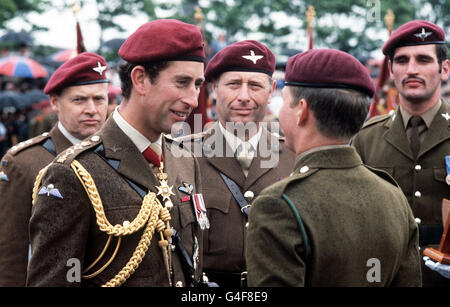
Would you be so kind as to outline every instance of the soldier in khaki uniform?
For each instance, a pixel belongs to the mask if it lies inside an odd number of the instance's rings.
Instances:
[[[443,198],[450,198],[450,180],[446,182],[446,177],[450,172],[450,108],[447,102],[440,98],[441,82],[447,80],[449,75],[449,64],[444,31],[434,24],[420,20],[414,20],[399,27],[385,44],[382,51],[390,57],[390,70],[399,94],[399,108],[391,114],[374,117],[365,123],[361,131],[354,139],[353,145],[360,155],[364,163],[389,172],[399,184],[408,200],[414,215],[419,223],[419,241],[422,252],[426,247],[432,246],[436,247],[440,242],[443,231],[441,207]],[[423,286],[450,285],[449,280],[432,271],[422,263]],[[449,164],[446,166],[446,155]]]
[[[74,144],[79,143],[82,139],[91,135],[99,129],[106,119],[107,101],[107,80],[104,73],[100,74],[92,70],[99,64],[106,65],[106,61],[100,56],[90,53],[84,53],[63,64],[52,76],[44,90],[50,97],[50,102],[60,121],[50,131],[21,143],[11,148],[1,161],[0,170],[0,286],[25,286],[29,252],[29,242],[28,225],[32,209],[31,200],[34,183],[39,171],[51,162],[55,156]],[[51,86],[58,79],[58,88]]]
[[[201,250],[204,207],[201,196],[198,164],[189,152],[180,147],[171,145],[172,139],[162,134],[170,132],[173,123],[185,120],[196,105],[200,87],[203,81],[204,61],[205,57],[201,32],[197,27],[175,20],[161,19],[144,24],[135,31],[119,49],[119,54],[126,62],[120,67],[123,101],[98,133],[61,153],[37,181],[34,210],[30,223],[30,234],[32,242],[32,256],[29,267],[27,286],[190,286],[196,283],[201,273]],[[192,187],[185,193],[179,190],[185,183]]]
[[[374,93],[373,83],[364,67],[353,57],[341,51],[329,49],[307,51],[291,58],[287,63],[285,81],[286,87],[282,90],[283,104],[279,116],[286,138],[287,145],[295,150],[297,156],[292,176],[265,189],[255,201],[250,212],[246,254],[249,286],[421,286],[420,260],[418,249],[418,229],[407,201],[397,184],[387,173],[365,166],[354,149],[348,145],[350,139],[361,127],[369,109],[369,99]]]
[[[209,279],[224,287],[239,287],[241,283],[241,274],[246,271],[245,257],[248,214],[251,202],[265,187],[289,175],[295,158],[294,152],[284,146],[284,139],[277,134],[269,132],[263,120],[271,96],[276,86],[271,77],[275,67],[275,57],[267,47],[257,41],[247,40],[229,45],[217,53],[209,62],[205,71],[205,77],[212,85],[217,105],[218,122],[204,132],[177,139],[190,147],[194,153],[200,154],[199,162],[203,183],[203,190],[210,226],[204,237],[204,270]],[[248,154],[244,151],[245,143],[250,145]]]

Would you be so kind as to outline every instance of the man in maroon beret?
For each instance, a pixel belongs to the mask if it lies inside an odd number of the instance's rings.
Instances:
[[[204,190],[204,195],[210,226],[204,237],[204,270],[209,279],[224,287],[240,287],[242,275],[246,270],[245,256],[248,213],[252,200],[267,186],[289,175],[294,161],[294,152],[284,147],[284,141],[277,132],[278,125],[264,122],[266,111],[276,84],[272,77],[275,67],[275,56],[269,48],[255,40],[246,40],[231,44],[221,50],[209,61],[205,71],[205,78],[211,83],[216,103],[217,121],[205,132],[177,139],[200,156],[199,161]]]
[[[50,131],[14,146],[2,159],[0,167],[1,176],[0,187],[0,286],[25,286],[29,253],[29,245],[28,224],[32,210],[31,199],[34,183],[38,172],[53,160],[55,156],[74,144],[79,144],[81,140],[95,133],[105,122],[108,102],[107,95],[108,81],[105,76],[106,62],[104,58],[96,54],[90,53],[82,53],[60,66],[51,77],[43,91],[50,96],[50,105],[57,116],[59,121]]]
[[[359,131],[369,110],[370,98],[374,92],[374,86],[366,69],[357,59],[346,53],[331,49],[317,49],[298,54],[289,59],[286,67],[285,86],[282,92],[283,102],[279,115],[281,125],[285,133],[287,146],[293,149],[297,156],[291,176],[265,189],[255,201],[250,212],[247,253],[248,286],[420,286],[421,282],[417,227],[405,197],[393,179],[385,172],[366,167],[362,162],[355,149],[349,146],[350,138]]]
[[[201,275],[202,230],[205,226],[198,163],[187,150],[172,145],[170,134],[173,124],[184,121],[196,106],[200,87],[204,79],[204,62],[203,39],[198,27],[175,20],[162,19],[149,22],[138,28],[121,46],[119,53],[124,62],[119,68],[123,99],[98,133],[82,142],[80,147],[62,153],[37,181],[35,208],[30,224],[30,233],[34,244],[27,284],[33,286],[191,286],[197,284]],[[58,219],[51,227],[44,227],[48,219]]]
[[[441,207],[443,198],[449,198],[449,188],[450,180],[446,180],[450,167],[450,160],[445,158],[450,154],[450,106],[441,96],[441,83],[448,79],[450,70],[444,31],[438,25],[422,20],[412,20],[395,30],[383,47],[383,53],[391,58],[389,65],[392,78],[399,93],[399,108],[390,114],[375,117],[366,122],[361,131],[355,138],[353,143],[365,164],[388,171],[399,184],[407,198],[419,225],[419,236],[421,251],[430,246],[439,245],[443,232]],[[422,264],[423,286],[450,285],[449,281]]]

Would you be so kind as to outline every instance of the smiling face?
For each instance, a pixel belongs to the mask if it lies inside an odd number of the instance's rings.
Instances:
[[[448,76],[448,60],[443,62],[441,72],[439,72],[440,69],[436,54],[435,45],[419,45],[415,46],[400,47],[396,49],[393,58],[391,73],[396,87],[400,95],[400,102],[405,101],[414,104],[424,103],[430,101],[435,102],[439,99],[441,82],[447,80]]]
[[[204,70],[204,64],[200,62],[180,61],[173,61],[168,67],[161,71],[153,84],[147,76],[146,81],[146,85],[145,89],[147,98],[142,107],[142,111],[145,116],[143,125],[145,130],[153,134],[158,136],[162,133],[170,133],[173,125],[177,122],[184,122],[192,111],[198,104],[198,97],[201,86],[204,80],[203,72]]]
[[[88,85],[72,86],[65,88],[60,95],[50,95],[50,103],[53,109],[57,114],[60,122],[67,130],[70,134],[79,139],[83,139],[95,133],[102,126],[106,119],[108,104],[108,83],[97,83]]]
[[[231,71],[222,73],[219,78],[212,84],[216,99],[216,110],[221,123],[225,128],[227,122],[239,122],[245,124],[251,122],[259,123],[264,119],[266,108],[276,84],[264,73],[250,72]]]

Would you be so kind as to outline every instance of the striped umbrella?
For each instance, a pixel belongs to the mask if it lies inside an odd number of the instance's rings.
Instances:
[[[71,59],[77,55],[77,51],[75,50],[70,49],[66,49],[57,52],[52,55],[51,54],[51,59],[56,62],[65,62]]]
[[[33,78],[47,77],[48,73],[46,69],[40,64],[34,60],[30,58],[18,56],[13,56],[0,60],[0,74],[16,77]]]

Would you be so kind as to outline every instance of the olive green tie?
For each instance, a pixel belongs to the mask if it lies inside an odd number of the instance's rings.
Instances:
[[[414,158],[417,158],[420,148],[419,127],[423,120],[420,116],[412,116],[410,120],[411,129],[410,138],[410,147],[412,151]]]

